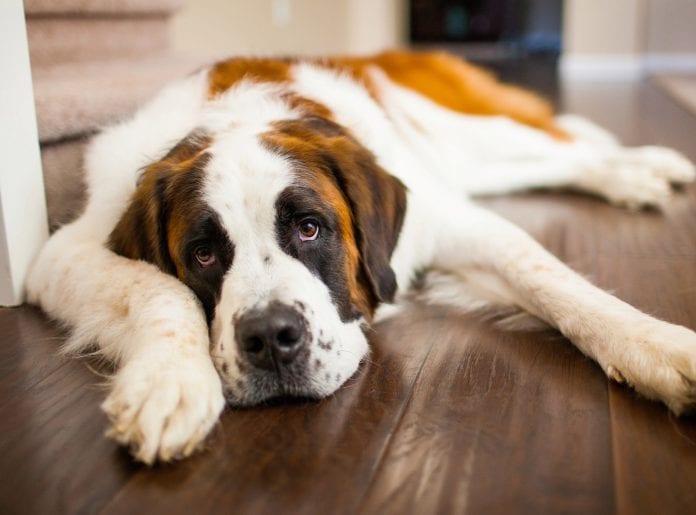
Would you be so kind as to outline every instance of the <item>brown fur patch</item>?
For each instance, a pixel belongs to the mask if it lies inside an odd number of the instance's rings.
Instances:
[[[310,116],[299,120],[280,121],[273,124],[273,130],[263,135],[262,140],[268,147],[297,161],[299,181],[314,190],[335,212],[345,252],[344,271],[352,304],[369,319],[379,301],[391,299],[396,286],[388,261],[397,240],[405,207],[405,190],[401,183],[379,167],[371,153],[361,145],[341,126],[321,117]]]
[[[280,83],[289,81],[291,61],[282,59],[252,58],[232,58],[215,64],[209,72],[209,84],[208,97],[212,98],[225,91],[240,81],[245,79],[258,82],[276,82]]]
[[[175,146],[160,160],[148,166],[143,172],[128,208],[110,235],[108,246],[117,253],[133,259],[143,260],[156,264],[164,271],[181,278],[183,271],[178,252],[174,251],[184,234],[186,225],[186,214],[193,209],[192,203],[200,201],[192,191],[200,185],[202,169],[208,156],[205,152],[211,141],[210,136],[193,134],[184,139]]]
[[[296,159],[301,165],[299,180],[317,193],[327,205],[332,206],[337,216],[341,239],[344,243],[345,256],[344,271],[353,304],[363,313],[367,314],[371,312],[364,286],[358,284],[360,260],[354,231],[350,206],[339,187],[329,174],[322,160],[321,147],[326,145],[325,136],[318,131],[311,129],[314,125],[313,120],[303,122],[297,121],[275,122],[274,131],[263,136],[264,143],[278,152]]]
[[[536,94],[525,89],[499,82],[491,73],[460,58],[443,52],[422,52],[389,51],[366,57],[341,57],[304,60],[315,65],[347,72],[355,79],[362,83],[375,98],[379,100],[379,89],[370,78],[369,68],[378,67],[393,81],[416,92],[445,107],[461,113],[479,115],[503,115],[546,132],[556,139],[570,141],[573,137],[555,123],[553,109],[548,102]],[[244,79],[262,82],[291,83],[292,67],[299,59],[234,58],[215,64],[209,73],[209,97],[214,97]],[[288,99],[291,106],[312,102],[288,92]]]
[[[324,105],[320,103],[301,96],[291,91],[289,91],[281,95],[291,109],[295,110],[307,116],[311,115],[331,120],[333,116],[330,110]]]
[[[190,288],[199,299],[210,322],[219,297],[223,274],[231,265],[234,255],[234,247],[217,215],[204,200],[202,190],[210,155],[208,151],[212,138],[201,131],[194,131],[172,148],[169,153],[160,160],[148,166],[142,174],[127,209],[110,235],[108,245],[115,252],[128,258],[142,260],[155,264],[164,272],[175,276]],[[196,258],[196,250],[204,246],[215,255],[216,259],[210,265],[202,266]]]
[[[505,115],[522,123],[543,130],[558,140],[572,140],[571,136],[556,124],[553,117],[554,112],[550,104],[538,95],[521,88],[501,83],[490,73],[481,68],[452,55],[442,52],[419,53],[395,51],[390,51],[373,56],[361,58],[337,58],[326,61],[330,66],[348,71],[354,77],[364,83],[375,96],[379,99],[379,91],[369,78],[369,68],[375,66],[385,72],[391,80],[414,91],[447,108],[462,113],[480,115]]]

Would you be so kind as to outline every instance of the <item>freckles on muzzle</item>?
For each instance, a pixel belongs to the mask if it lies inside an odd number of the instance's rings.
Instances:
[[[223,381],[225,396],[230,406],[250,406],[275,398],[297,397],[319,399],[333,393],[358,370],[361,361],[368,351],[366,338],[358,321],[343,325],[334,312],[316,310],[304,301],[296,300],[286,303],[276,300],[261,308],[257,307],[241,312],[222,328],[221,317],[215,326],[213,347],[211,354]]]
[[[275,300],[265,306],[248,309],[235,315],[224,333],[228,336],[219,340],[215,360],[225,386],[225,394],[230,405],[252,405],[276,397],[290,396],[313,397],[311,358],[313,342],[312,325],[305,315],[305,306],[301,301],[288,304]]]
[[[238,348],[238,354],[250,365],[258,369],[276,372],[279,377],[305,364],[310,353],[309,348],[312,338],[308,323],[305,317],[296,307],[286,305],[276,301],[271,303],[265,309],[255,309],[245,313],[235,320],[235,342]]]

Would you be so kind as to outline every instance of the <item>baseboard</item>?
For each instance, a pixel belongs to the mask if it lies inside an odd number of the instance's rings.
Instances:
[[[603,81],[636,80],[653,73],[696,73],[696,53],[680,53],[676,54],[658,53],[649,53],[638,55],[597,55],[593,54],[581,55],[561,55],[559,62],[559,72],[563,78],[575,80],[599,80]]]
[[[651,53],[644,56],[645,68],[648,73],[673,73],[677,74],[686,73],[696,73],[696,53],[689,54],[685,53],[670,54],[664,53]]]
[[[559,62],[559,72],[564,79],[578,80],[619,81],[640,79],[644,74],[644,62],[640,56],[620,55],[561,55]]]

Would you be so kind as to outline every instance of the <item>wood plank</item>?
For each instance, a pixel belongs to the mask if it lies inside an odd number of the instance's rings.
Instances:
[[[36,309],[25,306],[18,308],[0,310],[0,333],[2,337],[0,348],[0,426],[0,513],[76,513],[97,511],[119,489],[134,467],[128,457],[103,435],[107,419],[98,409],[104,390],[96,385],[99,381],[84,362],[62,358],[56,353],[65,336]]]
[[[438,338],[439,326],[420,327],[415,333],[409,326],[388,323],[384,332],[372,336],[373,351],[368,363],[337,393],[321,401],[299,401],[226,412],[218,429],[210,440],[208,451],[176,465],[141,469],[106,509],[105,513],[133,513],[145,506],[157,505],[159,510],[170,513],[217,513],[226,506],[238,513],[354,513],[361,495],[368,487],[374,470],[401,414],[432,341]]]
[[[555,332],[515,333],[498,331],[486,323],[452,314],[443,322],[448,330],[429,356],[404,417],[397,429],[363,506],[365,512],[426,513],[434,512],[481,513],[541,513],[609,513],[614,511],[611,435],[605,379],[600,369]],[[594,261],[585,250],[595,242],[582,239],[582,225],[578,226],[578,213],[595,211],[595,199],[555,196],[535,198],[507,197],[486,201],[487,205],[524,226],[559,257],[571,262],[584,273],[591,272]],[[592,223],[593,217],[585,216],[585,223]]]
[[[660,404],[639,398],[628,389],[612,384],[609,397],[611,412],[618,513],[690,513],[696,508],[696,421],[693,417],[675,418]],[[602,282],[616,285],[620,296],[664,319],[696,328],[696,189],[690,188],[690,199],[680,198],[672,204],[658,223],[643,224],[632,232],[621,231],[621,238],[607,246],[601,258]],[[624,252],[619,252],[619,242],[623,243]]]
[[[610,402],[612,418],[617,508],[618,514],[680,514],[693,513],[696,509],[696,427],[693,419],[678,419],[666,413],[666,408],[660,404],[638,398],[630,390],[613,384],[610,389]]]
[[[684,193],[676,195],[663,213],[643,213],[636,215],[618,212],[609,220],[594,226],[598,243],[598,282],[625,300],[658,317],[696,329],[696,187],[691,186]],[[609,390],[617,508],[619,513],[688,513],[696,510],[696,421],[694,417],[675,418],[660,404],[641,399],[627,388],[612,384]],[[632,128],[619,134],[634,144],[658,143],[675,147],[696,161],[696,147],[693,136],[696,132],[696,119],[663,93],[654,84],[648,83],[633,89],[636,100],[631,108]],[[607,96],[587,91],[581,99],[584,111],[599,118],[609,127],[617,123],[617,114]]]
[[[601,372],[565,341],[547,333],[505,334],[467,319],[448,319],[449,335],[439,342],[430,355],[405,416],[396,431],[363,506],[366,513],[541,513],[608,513],[613,511],[610,440],[605,384]]]

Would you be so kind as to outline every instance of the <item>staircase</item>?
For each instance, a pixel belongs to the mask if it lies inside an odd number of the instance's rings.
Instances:
[[[74,219],[84,207],[85,192],[82,157],[89,138],[102,126],[124,119],[168,81],[184,75],[204,63],[205,59],[175,55],[170,49],[168,36],[171,17],[181,5],[183,0],[24,0],[30,53],[49,222],[52,230]]]

